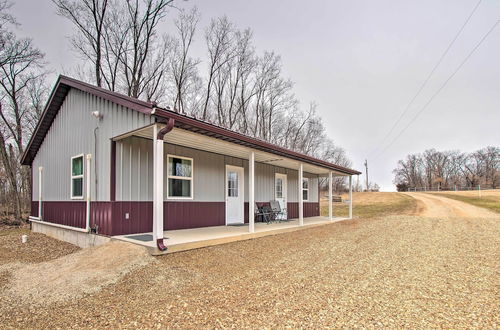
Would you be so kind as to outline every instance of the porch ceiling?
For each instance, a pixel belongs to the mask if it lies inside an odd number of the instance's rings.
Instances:
[[[196,133],[176,127],[170,132],[166,134],[164,139],[166,143],[182,146],[215,153],[249,160],[249,151],[255,151],[255,161],[261,163],[266,163],[285,168],[297,170],[299,166],[299,161],[259,150],[257,150],[219,139]],[[153,138],[153,125],[113,138],[119,140],[131,136],[136,136],[149,139]],[[330,169],[302,162],[304,172],[323,175],[327,175]],[[336,176],[345,176],[348,175],[340,172],[332,171]]]

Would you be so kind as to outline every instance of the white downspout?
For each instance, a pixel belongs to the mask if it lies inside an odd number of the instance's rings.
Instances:
[[[87,169],[86,178],[86,224],[85,231],[88,232],[90,231],[90,219],[91,215],[90,213],[91,209],[90,204],[91,206],[91,161],[92,155],[87,153],[86,158],[86,171]]]
[[[328,190],[329,196],[328,200],[329,206],[328,210],[329,212],[329,220],[333,220],[333,195],[333,175],[332,171],[329,172],[328,183]]]
[[[42,203],[42,179],[43,167],[40,166],[38,169],[38,193],[39,197],[38,208],[38,218],[39,220],[43,220],[42,210],[43,212]]]

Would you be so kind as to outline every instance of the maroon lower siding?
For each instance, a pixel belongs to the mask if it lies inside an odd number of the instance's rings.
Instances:
[[[81,228],[85,228],[86,222],[86,202],[82,201],[71,201],[67,202],[53,201],[43,201],[42,206],[42,217],[44,221],[48,221],[54,223],[74,227]]]
[[[153,220],[153,203],[146,201],[141,202],[131,201],[122,201],[118,202],[112,202],[112,228],[111,235],[121,235],[135,233],[151,232],[153,225],[152,218]],[[127,212],[128,214],[128,220],[127,217]]]
[[[32,201],[31,204],[31,210],[30,215],[34,217],[38,217],[39,216],[38,213],[38,201]]]
[[[133,201],[116,201],[106,202],[91,202],[91,228],[97,227],[98,233],[113,236],[148,232],[152,232],[153,203],[149,201],[145,202]],[[225,202],[193,202],[165,201],[164,206],[164,230],[171,230],[225,225]],[[85,228],[86,214],[86,202],[75,201],[69,202],[54,202],[43,202],[43,220],[54,223],[81,228]],[[309,202],[304,202],[304,217],[319,216],[319,203]],[[287,203],[288,218],[298,218],[298,203]],[[34,201],[31,205],[31,216],[38,216],[38,202]],[[248,223],[248,216],[249,204],[245,202],[245,222]]]
[[[225,202],[164,202],[164,229],[167,230],[182,229],[225,225]]]
[[[91,225],[90,223],[91,228],[97,229],[97,232],[101,234],[112,235],[113,221],[112,214],[113,214],[112,210],[113,202],[91,202]]]
[[[303,203],[304,211],[303,209],[304,215],[304,217],[310,217],[319,216],[320,214],[319,203],[317,202],[305,202]],[[290,219],[297,218],[299,213],[298,210],[298,202],[288,202],[287,205],[288,218]]]

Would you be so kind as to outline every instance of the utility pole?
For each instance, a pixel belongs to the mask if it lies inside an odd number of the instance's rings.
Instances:
[[[369,185],[368,172],[368,164],[366,158],[365,160],[365,164],[364,162],[365,167],[366,181],[366,191],[370,190],[369,189]]]

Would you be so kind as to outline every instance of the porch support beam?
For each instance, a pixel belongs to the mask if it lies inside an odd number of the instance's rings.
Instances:
[[[156,123],[153,128],[153,238],[160,249],[163,244],[163,193],[164,173],[163,169],[164,163],[164,152],[163,139],[157,139],[159,128]]]
[[[249,220],[249,232],[254,234],[255,230],[255,175],[255,153],[251,151],[249,158],[249,208],[248,212]]]
[[[352,219],[353,216],[352,211],[352,207],[353,203],[352,198],[353,194],[352,193],[352,177],[350,174],[349,179],[349,219]]]
[[[329,205],[328,203],[329,207],[328,209],[329,211],[329,219],[332,220],[333,220],[333,195],[333,173],[331,170],[329,173],[328,181],[328,185],[329,191],[328,189],[329,199],[328,197]]]
[[[300,163],[298,173],[298,200],[299,222],[299,226],[303,226],[304,225],[303,214],[303,165],[304,164]]]

